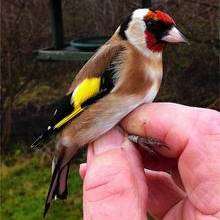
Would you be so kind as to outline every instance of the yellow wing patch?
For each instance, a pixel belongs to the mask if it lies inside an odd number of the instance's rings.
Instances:
[[[58,128],[59,128],[73,118],[77,115],[82,111],[83,111],[83,108],[79,108],[75,110],[69,115],[64,118],[53,127]]]
[[[71,103],[73,104],[75,108],[79,108],[83,102],[84,102],[90,98],[91,98],[96,95],[99,91],[100,90],[101,78],[99,77],[93,77],[95,78],[90,78],[86,79],[79,84],[74,91],[71,99]]]
[[[55,125],[55,128],[59,128],[70,120],[72,119],[81,112],[83,111],[83,108],[81,108],[81,105],[90,98],[91,98],[96,95],[100,91],[101,81],[101,77],[95,77],[93,78],[89,78],[82,81],[76,88],[73,92],[71,99],[71,103],[72,103],[74,107],[74,111],[70,114],[64,118],[59,122]]]

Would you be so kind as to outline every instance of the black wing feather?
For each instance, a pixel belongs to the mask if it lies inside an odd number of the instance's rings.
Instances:
[[[72,92],[62,98],[56,102],[55,106],[55,110],[53,116],[49,121],[46,129],[44,129],[40,136],[37,138],[31,146],[31,148],[38,148],[50,140],[50,138],[62,129],[64,125],[62,126],[58,129],[54,129],[54,126],[65,117],[72,113],[74,111],[74,107],[71,103]],[[98,94],[82,103],[82,108],[88,107],[96,102],[100,99],[107,95],[113,89],[115,84],[114,79],[114,73],[115,75],[114,68],[115,64],[113,64],[112,65],[113,61],[110,66],[102,75],[101,80],[101,86],[100,91]]]

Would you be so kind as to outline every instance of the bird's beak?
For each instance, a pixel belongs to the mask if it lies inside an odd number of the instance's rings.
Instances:
[[[182,33],[174,26],[167,32],[168,33],[164,36],[163,36],[161,40],[166,42],[173,43],[178,43],[182,42],[184,43],[188,43],[188,41]]]

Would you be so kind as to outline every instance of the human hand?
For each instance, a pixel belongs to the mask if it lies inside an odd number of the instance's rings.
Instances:
[[[142,165],[140,154],[129,141],[125,140],[125,134],[121,133],[118,129],[114,129],[96,141],[89,147],[87,165],[82,165],[80,171],[81,175],[84,179],[84,219],[146,219],[146,212],[148,211],[154,216],[160,219],[220,219],[220,113],[209,109],[194,108],[168,103],[154,103],[140,107],[123,120],[122,126],[127,133],[153,137],[165,142],[169,147],[169,149],[164,148],[156,149],[160,155],[157,160],[152,160],[146,152],[139,150],[144,160]],[[146,168],[144,173],[143,166]]]
[[[82,164],[80,167],[80,173],[82,178],[84,178],[83,191],[83,212],[85,220],[92,219],[100,220],[121,219],[131,220],[140,219],[146,219],[147,203],[147,189],[146,180],[143,167],[140,156],[137,150],[128,140],[121,131],[119,127],[117,127],[107,133],[89,146],[87,156],[87,164]]]

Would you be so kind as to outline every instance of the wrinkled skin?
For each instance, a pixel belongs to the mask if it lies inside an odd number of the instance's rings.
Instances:
[[[141,106],[122,121],[121,126],[124,130],[123,132],[119,127],[113,129],[89,146],[87,159],[87,163],[80,166],[80,175],[84,179],[83,192],[83,198],[84,220],[94,219],[99,220],[113,220],[117,219],[124,220],[145,220],[147,211],[157,219],[172,220],[214,220],[220,219],[220,113],[216,111],[206,109],[189,107],[170,103],[155,103],[147,105]],[[126,133],[157,138],[166,143],[170,149],[164,148],[156,149],[158,153],[157,157],[153,159],[143,151],[127,140]]]

